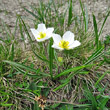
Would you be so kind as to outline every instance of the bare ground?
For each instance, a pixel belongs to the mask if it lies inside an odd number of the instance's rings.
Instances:
[[[24,15],[30,17],[32,16],[26,13],[25,12],[21,7],[21,5],[24,6],[29,9],[29,5],[33,3],[37,5],[38,7],[38,1],[40,0],[0,0],[0,19],[3,19],[5,23],[9,25],[12,31],[14,29],[16,21],[16,14]],[[97,22],[99,22],[99,30],[100,28],[100,27],[107,12],[110,8],[110,0],[82,0],[83,3],[87,6],[90,22],[91,22],[89,26],[90,26],[90,28],[93,23],[92,22],[92,13],[94,13],[97,19]],[[110,24],[109,26],[110,21],[110,17],[109,17],[105,25],[102,36],[103,37],[108,34],[110,34]],[[77,14],[82,12],[81,11],[79,1],[77,1],[73,0],[74,9]],[[65,7],[66,6],[67,8],[67,3],[65,2],[64,7],[63,5],[60,9],[61,12]],[[64,0],[55,0],[56,3],[60,2],[64,1],[62,2],[66,1],[67,0],[62,1]],[[44,0],[44,2],[48,2],[50,0]],[[30,26],[32,25],[32,22],[29,22]]]

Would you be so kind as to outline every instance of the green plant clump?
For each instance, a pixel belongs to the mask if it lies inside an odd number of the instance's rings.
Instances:
[[[17,17],[14,31],[13,32],[7,24],[2,20],[1,25],[2,29],[1,30],[2,38],[0,38],[0,110],[109,110],[110,108],[110,70],[109,66],[110,62],[110,35],[106,36],[104,41],[99,39],[102,33],[103,33],[103,29],[107,19],[110,15],[110,11],[108,11],[105,17],[100,29],[98,29],[98,24],[96,18],[94,14],[92,14],[93,20],[93,29],[89,30],[89,23],[87,7],[83,4],[81,0],[79,2],[81,9],[81,13],[79,16],[74,10],[74,3],[72,0],[68,0],[67,4],[68,4],[67,8],[61,12],[59,10],[64,4],[64,2],[58,3],[56,4],[54,0],[50,0],[47,4],[39,0],[39,6],[31,5],[29,9],[22,7],[26,12],[32,16],[31,21],[34,25],[34,28],[30,27],[25,20],[31,19],[26,16],[17,15]],[[18,29],[19,31],[19,35],[16,35]]]

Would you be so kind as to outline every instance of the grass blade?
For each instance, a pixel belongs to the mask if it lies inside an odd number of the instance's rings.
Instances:
[[[89,90],[87,86],[84,86],[85,92],[85,97],[89,100],[87,101],[91,101],[92,105],[92,110],[97,110],[97,102],[95,97],[91,91]]]
[[[86,25],[87,26],[85,27],[87,32],[88,28],[88,16],[87,5],[85,5],[85,15]]]
[[[69,9],[68,22],[68,26],[70,26],[72,19],[72,0],[70,0],[69,3]]]
[[[38,73],[38,70],[25,65],[18,63],[10,61],[4,60],[3,62],[7,63],[11,65],[25,69],[33,72]]]
[[[99,45],[99,40],[98,31],[96,19],[94,15],[93,16],[93,21],[95,34],[96,39],[95,37],[95,43],[98,51]]]
[[[99,83],[104,77],[107,73],[110,73],[110,72],[106,71],[108,72],[106,72],[99,78],[95,84],[95,88]]]
[[[81,66],[80,66],[68,69],[55,76],[54,79],[55,79],[62,76],[68,75],[70,72],[74,72],[82,69],[88,67],[92,65],[83,65]]]
[[[2,103],[0,105],[6,107],[12,106],[14,104],[10,104]]]
[[[94,65],[81,65],[83,66],[76,67],[66,70],[63,72],[55,76],[54,79],[55,79],[63,75],[67,75],[69,73],[74,71],[74,74],[73,73],[69,75],[67,79],[63,81],[64,83],[63,84],[59,86],[55,89],[53,90],[55,91],[60,89],[69,83],[73,77],[73,76],[78,73],[81,74],[80,72],[83,68],[92,66]]]
[[[100,109],[104,110],[107,103],[109,99],[110,98],[105,98],[101,101],[100,105]]]
[[[87,63],[83,64],[86,65],[93,61],[99,57],[103,55],[104,51],[103,53],[104,47],[103,47],[100,49],[95,51],[88,59],[89,60],[85,62]]]
[[[101,34],[105,23],[108,17],[109,17],[110,11],[109,11],[104,20],[101,28],[99,32],[99,38]]]
[[[11,47],[11,55],[10,58],[12,62],[14,58],[14,42]]]
[[[22,26],[21,19],[19,19],[19,27],[22,40],[24,41],[25,38],[24,38]]]
[[[64,83],[53,90],[54,92],[60,89],[65,86],[69,83],[69,81],[68,79],[66,83]]]
[[[39,19],[39,17],[37,15],[25,8],[22,8],[30,14],[37,19]]]
[[[79,70],[83,68],[85,68],[84,64],[83,66],[80,66],[68,69],[55,76],[54,79],[58,78],[59,77],[64,76],[70,73],[71,72],[73,72]]]
[[[49,63],[49,61],[48,60],[43,58],[40,56],[32,49],[32,50],[36,57],[45,62]]]
[[[53,39],[50,39],[49,50],[49,61],[50,73],[52,80],[53,78],[53,70],[52,72],[53,66],[53,62],[54,50],[52,47],[53,43]]]
[[[82,11],[84,21],[85,27],[85,34],[87,31],[87,24],[85,23],[87,23],[85,15],[85,11],[83,7],[83,5],[81,1],[82,0],[79,0],[81,9]]]
[[[19,18],[22,22],[24,30],[27,35],[29,39],[30,43],[32,43],[32,40],[27,28],[26,25],[21,17],[19,15]]]
[[[39,74],[37,74],[25,73],[27,72],[17,67],[14,68],[20,73],[25,75],[25,74],[30,77],[38,78],[40,74],[40,78],[41,77],[42,77],[41,75],[43,75],[43,77],[49,77],[51,76],[48,74],[46,74],[39,71],[41,70],[38,70]]]
[[[17,28],[17,24],[19,19],[18,20],[19,16],[18,18],[17,16],[16,23],[13,34],[15,36]]]

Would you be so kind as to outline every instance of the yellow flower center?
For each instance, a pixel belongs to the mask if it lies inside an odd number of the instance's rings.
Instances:
[[[38,37],[39,40],[46,37],[46,33],[40,32],[39,33],[40,37]]]
[[[69,45],[68,47],[69,42],[64,40],[61,40],[59,44],[60,47],[66,49],[70,48],[69,47]]]

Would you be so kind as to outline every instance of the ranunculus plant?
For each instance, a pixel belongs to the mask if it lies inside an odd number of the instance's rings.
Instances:
[[[50,39],[49,50],[49,59],[50,75],[53,80],[53,64],[54,52],[53,48],[61,50],[69,50],[74,48],[82,44],[77,40],[74,39],[74,34],[72,32],[68,31],[64,33],[63,37],[62,37],[58,34],[53,33],[54,29],[55,28],[46,28],[45,24],[41,23],[42,24],[38,24],[38,28],[37,29],[31,28],[32,33],[37,41],[40,42],[44,41],[50,38],[52,39]]]

